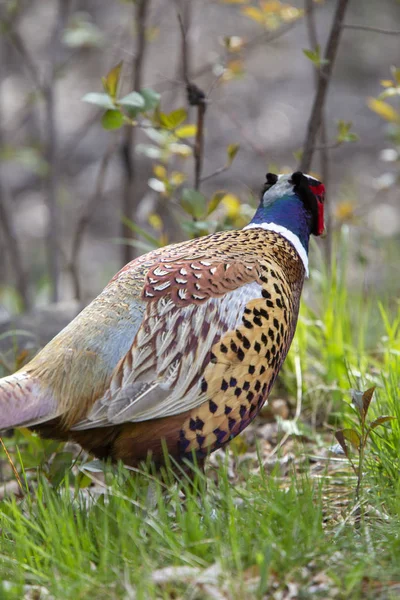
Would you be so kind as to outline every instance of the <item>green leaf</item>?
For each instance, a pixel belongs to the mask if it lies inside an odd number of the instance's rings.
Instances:
[[[205,213],[206,204],[206,200],[205,196],[196,190],[189,188],[185,188],[183,191],[181,201],[181,205],[184,210],[195,219],[200,219]]]
[[[107,110],[104,114],[102,118],[102,125],[104,129],[109,130],[119,129],[124,123],[124,117],[122,113],[118,110]]]
[[[125,106],[137,108],[144,109],[145,105],[145,100],[141,93],[135,92],[131,92],[131,93],[125,96],[117,102],[121,105]]]
[[[197,126],[194,124],[188,124],[177,128],[175,131],[175,135],[180,138],[184,138],[191,137],[195,136],[197,132]]]
[[[364,418],[366,417],[370,403],[372,399],[374,392],[376,388],[374,386],[365,391],[362,397]]]
[[[350,131],[352,126],[352,122],[346,122],[340,119],[337,124],[338,133],[337,138],[337,142],[343,143],[346,142],[354,142],[358,140],[358,136]]]
[[[213,196],[210,201],[207,208],[207,216],[208,216],[213,212],[214,212],[219,205],[223,198],[225,197],[226,193],[225,191],[217,191]]]
[[[145,103],[143,110],[145,112],[155,109],[159,104],[161,96],[155,91],[149,88],[142,88],[139,92],[143,98]]]
[[[318,44],[314,50],[303,49],[304,54],[315,66],[319,67],[328,63],[329,61],[326,60],[321,57],[320,47]]]
[[[180,124],[186,120],[187,116],[187,112],[185,108],[181,108],[175,110],[168,114],[164,113],[159,113],[159,117],[161,125],[170,130],[174,129],[180,125]]]
[[[239,144],[235,143],[231,144],[229,144],[227,148],[227,156],[228,160],[227,161],[227,165],[229,166],[231,165],[239,150],[240,146]]]
[[[120,76],[122,67],[122,60],[118,64],[111,69],[105,78],[102,78],[103,86],[107,94],[109,94],[112,99],[115,100],[117,93],[118,85],[120,80]]]
[[[354,429],[348,428],[346,429],[341,430],[344,438],[349,441],[354,448],[358,451],[359,451],[361,443],[361,439],[359,435]]]
[[[339,430],[335,432],[335,436],[339,444],[343,450],[347,458],[349,458],[349,451],[346,442],[343,432],[343,430]]]
[[[370,109],[376,113],[382,118],[390,122],[396,123],[400,123],[400,114],[390,105],[386,102],[373,98],[369,98],[367,103]]]
[[[115,109],[115,105],[112,99],[108,94],[102,93],[87,93],[82,99],[82,101],[97,105],[102,108],[111,109]]]
[[[370,423],[370,430],[372,430],[389,421],[397,419],[396,418],[396,417],[386,415],[388,416],[383,416],[379,417]]]

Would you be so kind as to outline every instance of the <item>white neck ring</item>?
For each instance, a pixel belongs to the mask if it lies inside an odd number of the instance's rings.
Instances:
[[[258,224],[252,223],[248,225],[243,228],[245,230],[253,228],[262,228],[262,229],[275,232],[281,235],[291,243],[294,247],[302,262],[304,266],[305,272],[307,278],[309,275],[308,260],[308,256],[306,251],[301,242],[298,236],[288,229],[280,225],[279,225],[272,222],[268,223],[262,223]]]

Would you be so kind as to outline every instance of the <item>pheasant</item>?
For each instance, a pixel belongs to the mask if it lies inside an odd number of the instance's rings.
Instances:
[[[179,462],[195,456],[200,462],[211,452],[226,445],[252,421],[265,402],[289,349],[295,330],[303,281],[308,272],[308,247],[310,234],[320,235],[324,228],[323,208],[324,184],[309,176],[296,171],[291,175],[267,174],[259,206],[250,224],[241,230],[224,231],[154,250],[132,261],[116,274],[100,295],[24,367],[13,375],[0,379],[0,429],[23,426],[37,430],[41,436],[64,440],[72,439],[97,457],[123,461],[127,465],[136,466],[149,457],[157,467],[163,463],[164,447]]]

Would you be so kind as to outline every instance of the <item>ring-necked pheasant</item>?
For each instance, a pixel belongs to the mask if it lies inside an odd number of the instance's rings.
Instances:
[[[308,273],[308,244],[310,234],[320,235],[324,230],[323,213],[324,185],[299,171],[289,175],[268,174],[258,209],[251,223],[242,230],[221,232],[152,251],[126,265],[111,281],[97,298],[87,307],[28,364],[15,374],[0,380],[0,429],[21,426],[32,427],[47,438],[72,439],[100,458],[120,459],[130,465],[136,465],[150,454],[157,465],[163,461],[163,439],[169,451],[178,461],[195,453],[199,459],[226,444],[251,422],[265,402],[288,351],[295,331],[304,276]]]

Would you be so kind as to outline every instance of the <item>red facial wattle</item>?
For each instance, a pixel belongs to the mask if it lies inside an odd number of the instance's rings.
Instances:
[[[318,206],[318,214],[317,231],[316,235],[321,235],[324,231],[325,227],[324,222],[324,206],[325,188],[321,182],[318,186],[310,186],[310,188],[317,200]]]

